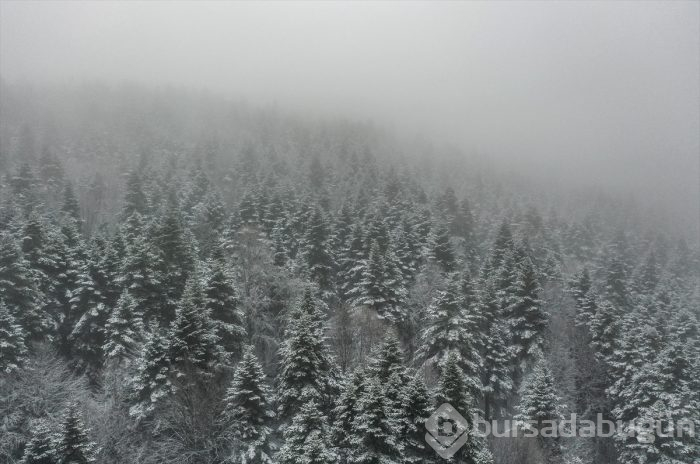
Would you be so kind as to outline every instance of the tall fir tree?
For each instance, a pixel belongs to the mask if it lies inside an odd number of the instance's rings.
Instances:
[[[456,268],[456,259],[454,250],[450,241],[450,235],[448,227],[443,224],[441,224],[436,227],[432,240],[431,249],[431,256],[440,267],[443,272],[448,273],[453,272]]]
[[[514,283],[514,291],[511,297],[511,303],[506,308],[505,315],[507,319],[512,341],[513,355],[516,369],[522,370],[525,363],[532,359],[537,352],[543,349],[545,336],[544,332],[548,324],[549,316],[542,306],[543,304],[539,297],[541,290],[535,270],[530,259],[526,258],[518,264],[517,277]]]
[[[456,354],[452,352],[447,359],[440,378],[436,396],[437,405],[448,404],[464,417],[468,430],[472,430],[474,424],[473,420],[477,411],[474,405],[474,400],[470,394]],[[491,464],[493,460],[486,443],[477,434],[469,433],[469,437],[465,443],[452,457],[453,462],[463,464]]]
[[[353,421],[349,441],[351,447],[347,462],[354,464],[397,464],[401,462],[403,450],[402,438],[398,436],[399,423],[392,413],[386,397],[381,386],[379,377],[369,376],[366,380],[366,384],[355,408],[355,416]]]
[[[371,359],[368,368],[369,373],[380,381],[381,385],[387,383],[393,374],[397,374],[402,381],[407,379],[407,369],[404,363],[405,356],[399,340],[393,332],[389,331]]]
[[[55,452],[59,463],[64,464],[87,464],[96,463],[96,447],[94,443],[90,441],[85,427],[77,409],[75,406],[70,406],[66,412],[55,446]]]
[[[285,340],[279,352],[280,368],[277,380],[277,400],[280,419],[288,421],[292,418],[302,404],[303,399],[315,399],[326,413],[331,408],[333,394],[337,389],[336,370],[332,356],[325,342],[325,323],[310,290],[307,290],[296,309],[291,313]]]
[[[239,308],[238,294],[232,279],[228,274],[225,268],[225,264],[222,259],[215,259],[207,276],[204,287],[205,301],[205,308],[210,317],[221,346],[229,358],[233,360],[241,358],[243,342],[246,338],[246,332],[243,313]]]
[[[316,208],[311,216],[307,228],[306,234],[303,241],[304,259],[309,272],[309,276],[312,281],[318,284],[322,291],[328,291],[332,288],[333,282],[333,271],[335,264],[332,256],[329,252],[329,234],[328,227],[320,209]]]
[[[63,202],[61,210],[67,217],[76,222],[80,228],[82,221],[80,211],[80,205],[76,196],[71,182],[66,182],[64,189]]]
[[[570,291],[575,302],[576,306],[576,324],[585,326],[589,325],[596,312],[596,306],[595,295],[593,294],[591,277],[587,268],[584,268],[575,278],[571,285]]]
[[[183,226],[182,219],[176,205],[170,204],[156,225],[155,236],[155,242],[159,255],[159,263],[161,267],[159,277],[161,294],[165,300],[162,311],[166,320],[173,320],[175,309],[190,276],[194,271],[195,249],[191,234]]]
[[[291,424],[285,428],[283,436],[284,442],[276,457],[277,461],[281,464],[296,464],[301,462],[311,464],[330,464],[338,462],[338,455],[329,440],[330,431],[326,416],[322,414],[316,401],[313,397],[304,402],[294,417]]]
[[[429,464],[435,462],[436,455],[433,449],[429,447],[425,440],[425,422],[432,414],[434,409],[430,395],[423,379],[420,375],[414,374],[405,385],[402,397],[403,402],[400,417],[402,422],[401,435],[405,443],[403,452],[405,464],[414,463]]]
[[[562,419],[562,407],[561,400],[557,395],[555,380],[547,362],[542,356],[537,362],[533,370],[523,384],[521,398],[517,408],[517,413],[514,419],[522,423],[527,424],[526,427],[533,427],[539,431],[538,439],[548,456],[549,462],[559,462],[562,453],[562,449],[557,434],[548,437],[545,432],[547,427],[552,427],[552,424]]]
[[[186,377],[193,366],[200,371],[199,375],[209,373],[220,361],[220,348],[214,326],[206,310],[205,295],[197,275],[193,275],[188,281],[182,298],[177,307],[175,318],[170,329],[170,337],[169,354],[175,376],[179,378]]]
[[[108,320],[105,328],[106,340],[103,350],[105,354],[105,361],[119,365],[132,358],[135,354],[142,332],[142,324],[141,319],[136,310],[136,304],[134,300],[126,290],[119,299]]]
[[[57,464],[59,463],[54,446],[55,439],[54,434],[46,420],[38,420],[32,425],[30,438],[25,446],[22,458],[19,462],[21,464]]]
[[[432,303],[427,309],[426,326],[421,337],[421,347],[419,351],[419,357],[429,364],[434,364],[439,370],[443,368],[447,358],[450,353],[456,354],[469,386],[470,393],[475,397],[480,394],[481,388],[480,374],[482,365],[481,356],[479,352],[479,328],[476,321],[469,317],[473,312],[467,312],[465,298],[462,292],[462,282],[457,275],[452,275],[449,280],[445,289],[438,292]]]
[[[52,231],[47,238],[46,253],[51,256],[49,260],[51,266],[46,268],[46,273],[50,286],[47,291],[45,302],[45,309],[50,317],[55,328],[55,335],[53,342],[56,346],[59,353],[68,359],[72,359],[74,345],[72,337],[73,330],[85,311],[95,302],[89,279],[81,272],[85,257],[83,243],[78,234],[74,224],[66,223],[60,231]]]
[[[152,323],[145,337],[145,343],[136,362],[136,372],[131,382],[130,387],[133,393],[133,403],[129,410],[129,414],[139,420],[150,417],[164,397],[172,393],[173,389],[170,373],[170,363],[168,355],[168,341],[156,323]]]
[[[367,384],[365,371],[362,366],[358,366],[353,372],[351,376],[346,380],[339,394],[336,399],[333,413],[334,421],[332,431],[332,440],[339,448],[340,458],[342,462],[346,462],[352,447],[350,439],[357,410],[357,405],[364,391]]]
[[[355,224],[352,228],[348,237],[346,247],[340,252],[339,273],[339,293],[346,301],[353,298],[357,298],[361,292],[361,287],[363,268],[363,263],[367,257],[366,248],[364,242],[362,229],[359,224]]]
[[[30,339],[37,340],[41,338],[46,334],[48,327],[48,320],[40,310],[40,296],[30,264],[25,258],[19,246],[12,236],[4,232],[0,237],[0,299],[28,335]],[[42,258],[36,257],[37,261]]]
[[[132,214],[137,213],[142,215],[147,213],[148,204],[144,189],[143,182],[137,171],[133,170],[127,175],[126,188],[126,192],[124,198],[124,203],[122,211],[122,218],[125,219],[129,218]]]
[[[121,263],[117,280],[118,285],[133,297],[136,305],[135,311],[147,324],[154,320],[165,326],[172,320],[168,310],[169,306],[163,302],[164,296],[161,291],[161,275],[159,270],[161,266],[160,256],[143,236],[137,236],[126,245],[124,258]]]
[[[272,422],[275,416],[272,404],[271,393],[265,382],[265,375],[254,353],[253,348],[249,346],[245,350],[241,361],[236,368],[231,384],[227,391],[223,404],[222,421],[226,432],[230,439],[229,445],[231,452],[230,459],[235,462],[254,464],[272,464],[272,453],[270,445],[272,430]]]
[[[10,374],[19,370],[27,360],[27,350],[24,331],[21,326],[16,323],[14,317],[9,311],[4,303],[0,299],[0,371],[6,374]]]
[[[406,317],[404,305],[407,293],[397,257],[390,248],[382,253],[379,242],[373,241],[368,258],[364,264],[362,272],[362,279],[359,284],[359,288],[354,292],[353,305],[358,306],[366,306],[377,313],[381,317],[391,322],[400,322]]]

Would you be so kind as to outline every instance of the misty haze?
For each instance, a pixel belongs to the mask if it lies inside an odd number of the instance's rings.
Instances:
[[[700,1],[422,2],[0,1],[0,464],[442,464],[700,464]]]

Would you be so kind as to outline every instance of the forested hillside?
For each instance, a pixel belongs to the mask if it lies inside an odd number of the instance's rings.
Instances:
[[[0,134],[0,463],[443,463],[426,441],[424,422],[441,403],[449,402],[466,417],[531,420],[565,417],[618,420],[693,421],[700,432],[700,250],[694,232],[677,227],[673,218],[651,215],[642,200],[621,199],[601,191],[537,185],[438,144],[392,135],[369,123],[306,118],[182,90],[150,90],[128,86],[34,87],[3,84]],[[628,437],[626,425],[612,437],[471,438],[450,462],[474,464],[582,463],[689,464],[700,462],[698,437],[658,437],[651,443]]]

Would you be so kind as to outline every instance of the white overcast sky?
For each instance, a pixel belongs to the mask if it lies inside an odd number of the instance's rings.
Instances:
[[[273,102],[285,108],[371,119],[403,131],[420,131],[432,137],[460,144],[465,150],[568,179],[612,186],[629,186],[653,197],[688,199],[696,206],[700,176],[700,2],[427,2],[278,3],[272,2],[41,2],[0,0],[0,74],[7,82],[25,78],[41,81],[82,79],[131,80],[154,85],[172,84],[211,90],[263,104]]]

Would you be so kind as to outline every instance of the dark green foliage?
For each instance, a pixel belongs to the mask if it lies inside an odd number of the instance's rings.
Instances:
[[[272,430],[272,421],[275,415],[271,403],[271,394],[266,384],[264,374],[252,348],[248,347],[245,351],[242,359],[236,369],[234,376],[223,403],[222,421],[227,434],[230,438],[231,458],[239,461],[253,463],[263,463],[272,462],[269,441]]]
[[[322,290],[330,290],[333,283],[332,272],[335,266],[332,256],[328,253],[328,245],[329,235],[328,228],[320,210],[316,208],[311,216],[307,227],[307,231],[303,241],[304,257],[309,273],[310,279],[318,284]]]
[[[122,216],[124,219],[128,218],[135,213],[142,214],[140,215],[146,214],[148,205],[146,196],[144,192],[143,183],[139,174],[135,171],[131,171],[127,176],[126,187],[126,192],[124,198],[124,205],[122,211]]]
[[[297,307],[290,316],[286,337],[279,352],[280,362],[279,374],[277,380],[277,399],[279,415],[282,420],[290,420],[305,400],[314,399],[326,412],[332,407],[332,398],[337,388],[335,365],[325,341],[324,331],[325,325],[310,290],[307,290]]]
[[[522,395],[515,419],[535,428],[541,432],[546,427],[551,426],[552,421],[560,420],[562,415],[560,400],[557,394],[554,377],[546,361],[543,358],[539,359],[532,372],[522,387]],[[557,437],[545,437],[540,434],[539,438],[554,463],[561,454],[561,446]]]
[[[482,364],[480,350],[482,337],[475,310],[468,306],[468,301],[462,291],[464,283],[457,275],[453,275],[448,282],[446,289],[438,292],[432,304],[428,307],[424,330],[421,337],[421,347],[419,351],[419,357],[429,364],[435,365],[439,369],[443,368],[447,358],[451,354],[456,355],[469,385],[470,393],[475,396],[480,395],[481,385],[480,375]],[[473,300],[470,304],[475,305]]]
[[[449,273],[456,269],[456,262],[455,253],[450,240],[449,230],[445,225],[441,224],[436,227],[434,234],[431,252],[433,258],[439,265],[443,272]]]
[[[246,338],[246,330],[244,325],[243,314],[239,308],[238,294],[231,278],[226,271],[224,262],[215,259],[209,272],[204,286],[205,306],[210,318],[220,345],[231,359],[238,359],[242,353],[242,347]]]
[[[436,405],[448,404],[462,415],[466,421],[470,430],[473,425],[473,419],[476,412],[473,399],[468,392],[468,386],[465,381],[463,373],[459,365],[458,358],[454,353],[449,355],[441,374],[436,397]],[[476,435],[470,434],[467,441],[452,458],[455,462],[467,464],[483,464],[492,462],[486,443]]]
[[[25,342],[25,336],[22,327],[17,324],[14,318],[2,301],[0,301],[0,372],[6,374],[10,374],[20,369],[27,359],[27,348]]]
[[[80,206],[77,198],[75,194],[71,183],[67,182],[65,185],[63,197],[62,211],[66,216],[75,221],[79,224],[81,223]]]
[[[135,354],[136,349],[142,333],[141,319],[136,310],[136,302],[126,290],[119,299],[108,320],[105,327],[105,337],[106,341],[103,348],[105,359],[109,362],[113,362],[119,364],[128,359],[132,358]]]
[[[403,443],[398,436],[399,424],[391,412],[390,406],[385,396],[379,379],[372,376],[367,378],[364,390],[360,396],[355,408],[355,416],[351,427],[350,444],[350,451],[347,462],[354,464],[373,464],[398,463],[403,450]]]
[[[289,426],[284,429],[284,443],[275,458],[282,464],[296,464],[302,462],[310,464],[332,464],[337,462],[338,457],[329,441],[330,435],[330,430],[325,417],[319,410],[319,405],[312,397],[302,405]]]
[[[31,437],[25,446],[24,453],[19,464],[57,464],[59,463],[57,454],[54,449],[54,436],[48,424],[43,420],[38,420],[33,425],[31,432]]]
[[[188,282],[182,298],[177,307],[175,318],[172,325],[169,337],[169,356],[176,376],[181,377],[186,376],[189,366],[193,366],[205,373],[210,371],[220,360],[219,338],[216,334],[215,328],[206,309],[206,298],[199,281],[199,277],[195,275]]]
[[[40,310],[39,294],[34,277],[36,276],[13,237],[8,234],[1,234],[0,239],[0,299],[31,339],[40,339],[48,330],[46,317]],[[40,261],[40,255],[35,258]]]
[[[131,382],[130,387],[133,393],[132,405],[129,411],[130,415],[138,419],[142,419],[151,415],[163,398],[171,393],[173,388],[170,376],[170,363],[168,355],[168,341],[155,323],[151,325],[145,337],[145,343],[136,363],[136,373]]]
[[[65,418],[62,423],[57,439],[55,447],[55,454],[60,464],[85,464],[96,463],[95,452],[95,445],[90,441],[86,430],[82,420],[75,406],[71,406],[67,411]]]
[[[542,302],[539,298],[541,290],[531,259],[525,258],[518,266],[511,302],[506,308],[505,315],[508,321],[508,330],[512,337],[514,360],[519,367],[543,348],[544,340],[544,332],[548,324],[549,316],[542,307]]]

